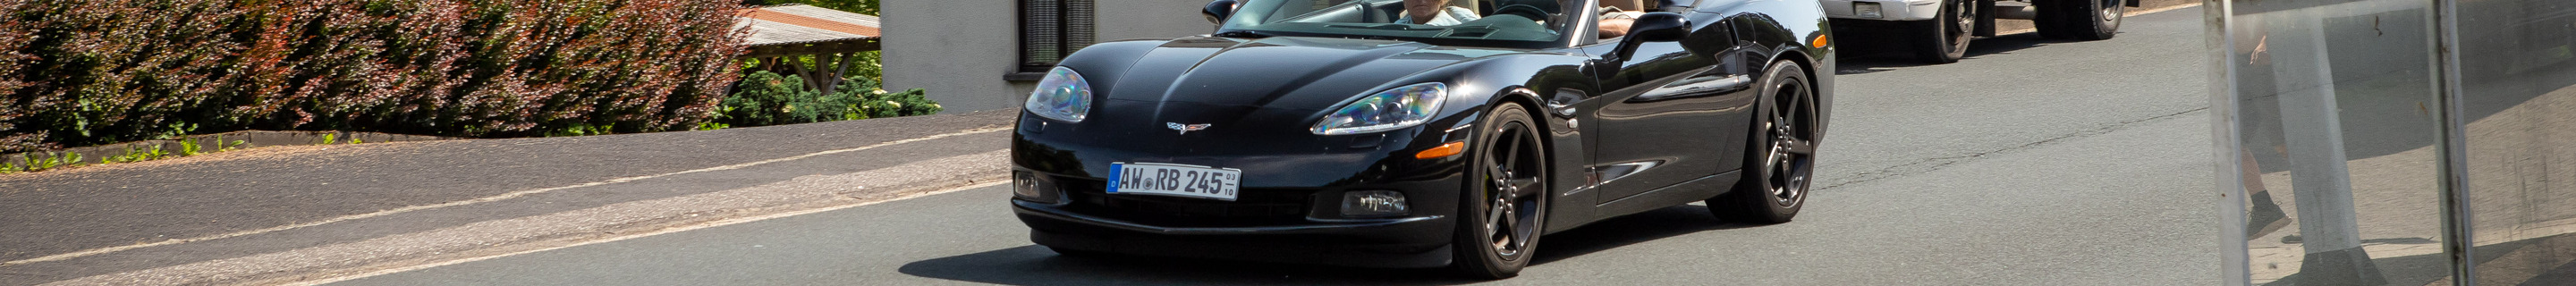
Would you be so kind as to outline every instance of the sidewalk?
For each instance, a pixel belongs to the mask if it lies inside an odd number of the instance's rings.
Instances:
[[[271,147],[169,160],[0,176],[0,231],[0,286],[68,282],[80,284],[292,282],[307,274],[336,274],[444,260],[781,212],[863,203],[925,191],[998,182],[1004,175],[1010,111],[972,113],[704,131],[600,136]]]

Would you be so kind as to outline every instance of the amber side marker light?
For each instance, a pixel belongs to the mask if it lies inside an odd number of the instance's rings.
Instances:
[[[1826,35],[1818,35],[1812,42],[1812,47],[1820,48],[1824,47],[1828,44],[1828,40]]]
[[[1416,156],[1417,159],[1429,159],[1446,157],[1456,155],[1462,153],[1464,146],[1464,142],[1451,142],[1419,152]]]

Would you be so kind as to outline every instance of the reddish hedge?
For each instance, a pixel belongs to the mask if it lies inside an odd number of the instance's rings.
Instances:
[[[740,71],[735,61],[745,32],[734,26],[737,0],[0,0],[0,87],[8,100],[0,103],[0,152],[66,145],[85,145],[239,129],[351,130],[458,136],[523,136],[575,129],[641,132],[692,128],[706,119]]]

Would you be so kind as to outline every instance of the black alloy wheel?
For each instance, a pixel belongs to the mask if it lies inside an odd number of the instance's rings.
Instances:
[[[1940,7],[1939,17],[1935,19],[1916,23],[1926,27],[1919,27],[1913,30],[1927,34],[1916,37],[1912,44],[1917,58],[1923,61],[1939,64],[1954,63],[1963,58],[1969,43],[1973,39],[1978,13],[1977,0],[1945,0]]]
[[[1540,134],[1526,108],[1516,104],[1503,104],[1492,111],[1482,126],[1486,128],[1472,151],[1474,155],[1467,185],[1462,194],[1458,230],[1452,248],[1456,255],[1453,266],[1472,277],[1486,279],[1511,278],[1528,265],[1541,234],[1550,194],[1545,185],[1547,170]]]
[[[1759,85],[1763,88],[1755,123],[1742,176],[1733,190],[1705,202],[1711,212],[1723,220],[1762,224],[1788,223],[1802,208],[1811,184],[1820,129],[1819,115],[1814,94],[1803,68],[1794,62],[1780,61],[1773,63]]]

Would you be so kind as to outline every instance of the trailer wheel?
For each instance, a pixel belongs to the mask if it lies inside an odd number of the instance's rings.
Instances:
[[[2043,37],[2058,39],[2093,40],[2111,39],[2115,36],[2125,11],[2124,0],[2060,0],[2034,4],[2041,10],[2034,23]]]
[[[2033,20],[2033,24],[2041,37],[2049,39],[2065,39],[2070,38],[2064,24],[2065,20],[2057,10],[2072,1],[2084,1],[2082,0],[2063,0],[2067,2],[2055,1],[2030,1],[2037,11]]]
[[[1977,20],[1976,0],[1944,0],[1939,9],[1939,17],[1935,19],[1910,23],[1916,36],[1912,37],[1911,47],[1917,58],[1923,61],[1938,64],[1954,63],[1964,57],[1968,44],[1972,39]]]

